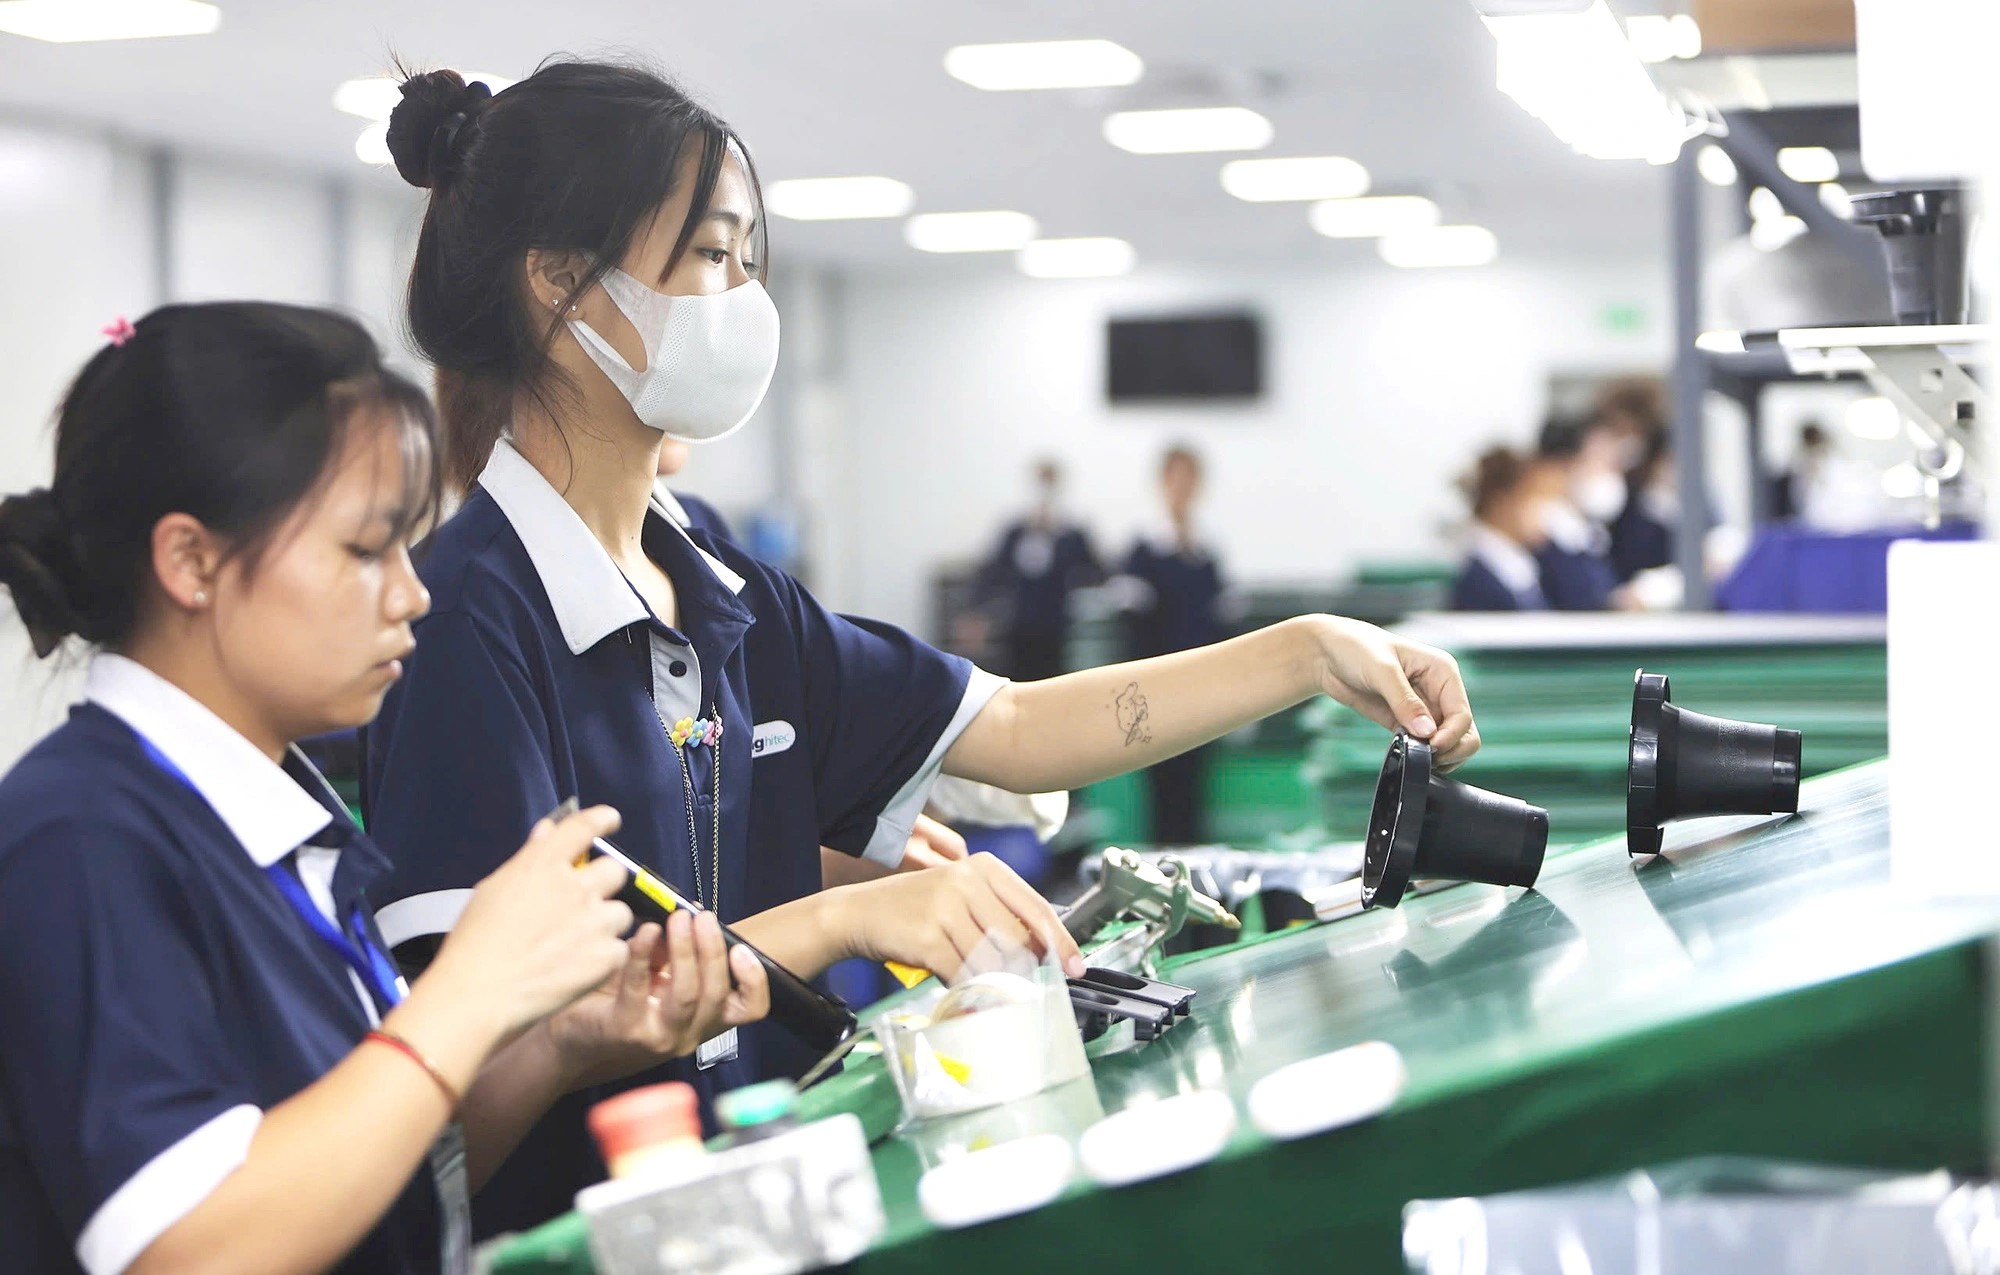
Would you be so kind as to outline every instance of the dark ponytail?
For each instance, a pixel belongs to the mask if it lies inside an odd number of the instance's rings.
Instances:
[[[276,304],[216,303],[165,307],[142,319],[121,344],[107,346],[91,359],[66,393],[58,418],[54,478],[50,487],[0,500],[0,577],[40,656],[48,655],[68,636],[115,647],[131,636],[152,576],[152,530],[168,513],[183,512],[230,541],[230,553],[254,560],[272,532],[313,492],[344,444],[347,430],[368,408],[389,408],[400,430],[409,499],[397,535],[406,535],[435,509],[438,485],[432,460],[435,422],[421,389],[384,368],[373,340],[358,323],[331,312]]]
[[[680,166],[689,154],[698,155],[690,209],[668,262],[669,271],[685,252],[732,148],[741,156],[754,193],[757,176],[741,143],[726,124],[665,78],[643,67],[582,61],[553,61],[497,95],[447,69],[407,77],[390,123],[387,140],[399,174],[432,193],[416,251],[407,298],[412,340],[438,370],[446,482],[458,491],[475,481],[523,395],[551,410],[571,387],[563,383],[548,357],[564,309],[621,259],[675,190]],[[592,266],[553,316],[532,312],[522,292],[526,254],[534,249],[583,253]],[[762,202],[758,194],[756,239],[764,238]]]
[[[7,587],[39,658],[48,656],[64,636],[84,628],[83,609],[71,592],[72,583],[80,579],[74,552],[64,521],[50,489],[42,489],[0,500],[0,585]]]

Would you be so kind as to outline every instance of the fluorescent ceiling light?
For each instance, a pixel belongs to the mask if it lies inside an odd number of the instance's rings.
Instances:
[[[1742,354],[1746,349],[1741,332],[1732,330],[1712,330],[1698,334],[1696,341],[1697,348],[1709,353],[1724,354]]]
[[[1851,220],[1853,216],[1850,194],[1844,186],[1837,182],[1826,182],[1818,186],[1820,203],[1836,216],[1846,220]]]
[[[1103,124],[1104,137],[1115,147],[1138,154],[1190,153],[1261,149],[1271,142],[1274,130],[1269,120],[1252,110],[1237,107],[1120,112],[1110,115]]]
[[[891,218],[905,215],[914,201],[914,191],[904,182],[881,176],[850,177],[788,180],[774,183],[767,193],[767,206],[772,213],[792,220],[827,220]]]
[[[956,46],[947,51],[944,62],[947,74],[976,88],[992,91],[1037,90],[1127,86],[1140,80],[1144,62],[1129,50],[1107,39],[1077,40]]]
[[[1719,146],[1711,144],[1704,146],[1697,155],[1697,170],[1704,180],[1718,187],[1733,187],[1738,179],[1738,170],[1732,158]]]
[[[1136,256],[1130,243],[1116,238],[1090,237],[1038,240],[1021,247],[1017,257],[1017,264],[1024,274],[1040,278],[1072,278],[1113,276],[1127,273],[1134,267]]]
[[[384,76],[372,76],[347,80],[337,87],[332,104],[341,112],[370,120],[386,121],[401,100],[400,82],[396,78]],[[461,74],[468,83],[483,82],[496,94],[511,86],[515,82],[509,78],[482,72],[465,72]]]
[[[1781,172],[1795,181],[1811,184],[1836,180],[1841,175],[1838,157],[1827,147],[1781,147],[1777,153],[1777,162]]]
[[[1749,234],[1752,245],[1763,252],[1777,251],[1808,231],[1807,223],[1799,217],[1787,215],[1753,221]]]
[[[1924,477],[1914,464],[1905,462],[1890,468],[1883,473],[1881,481],[1884,493],[1893,499],[1901,500],[1913,499],[1923,494],[1925,489]]]
[[[1574,12],[1530,12],[1482,18],[1497,42],[1496,85],[1579,153],[1596,158],[1636,158],[1658,164],[1673,160],[1686,136],[1681,117],[1655,87],[1629,40],[1602,0]]]
[[[368,164],[387,165],[394,162],[387,143],[388,122],[384,120],[368,124],[357,137],[354,147],[357,158]]]
[[[1400,232],[1383,237],[1378,243],[1378,252],[1384,261],[1393,266],[1409,268],[1478,266],[1491,262],[1498,254],[1497,239],[1489,229],[1474,225],[1448,225]]]
[[[1857,437],[1873,441],[1893,441],[1902,432],[1903,422],[1901,413],[1895,404],[1885,397],[1871,395],[1855,399],[1845,409],[1843,420],[1848,431]]]
[[[1691,14],[1635,16],[1626,20],[1626,33],[1634,52],[1643,63],[1656,63],[1698,57],[1703,49],[1700,27]]]
[[[1416,196],[1379,196],[1354,199],[1325,201],[1314,205],[1309,214],[1310,225],[1319,234],[1333,238],[1365,238],[1433,227],[1441,220],[1438,206],[1427,198]]]
[[[1766,187],[1759,186],[1752,191],[1748,199],[1748,210],[1754,222],[1778,219],[1786,215],[1783,204],[1776,194]]]
[[[220,26],[221,14],[216,5],[197,0],[5,0],[0,3],[0,32],[60,43],[210,34]]]
[[[1343,199],[1365,195],[1371,181],[1365,168],[1355,161],[1340,156],[1230,160],[1221,170],[1221,183],[1226,192],[1244,201],[1265,202]]]
[[[910,246],[921,251],[936,253],[988,252],[1019,249],[1035,239],[1039,229],[1034,217],[1015,211],[995,210],[924,214],[912,217],[905,224],[905,239]]]

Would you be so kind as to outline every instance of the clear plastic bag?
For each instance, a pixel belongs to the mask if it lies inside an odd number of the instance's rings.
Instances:
[[[1413,1275],[1576,1275],[1583,1271],[1665,1275],[2000,1275],[2000,1209],[1990,1184],[1958,1182],[1945,1173],[1911,1175],[1728,1158],[1694,1160],[1582,1184],[1479,1198],[1415,1201],[1405,1207],[1403,1237],[1406,1266]]]
[[[1088,1075],[1089,1067],[1064,978],[1054,966],[1043,966],[1028,974],[1040,994],[1031,999],[931,1023],[930,1014],[944,994],[922,1004],[906,1006],[871,1023],[902,1102],[906,1123],[977,1110],[1013,1101]]]

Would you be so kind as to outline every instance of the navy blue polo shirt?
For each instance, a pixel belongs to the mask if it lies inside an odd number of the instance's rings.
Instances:
[[[1102,580],[1103,572],[1086,533],[1079,527],[1064,524],[1047,531],[1026,520],[1009,525],[979,573],[978,588],[984,597],[1005,602],[1010,633],[1066,635],[1069,627],[1068,602],[1072,592]]]
[[[1609,559],[1600,553],[1589,550],[1573,550],[1551,543],[1537,552],[1541,589],[1553,609],[1568,611],[1599,611],[1609,609],[1618,581]]]
[[[420,570],[434,606],[416,626],[417,649],[365,739],[363,801],[369,828],[393,856],[393,873],[373,890],[384,934],[398,946],[449,930],[475,883],[515,850],[535,822],[568,796],[621,811],[620,847],[684,892],[713,904],[732,922],[820,890],[820,845],[896,865],[945,751],[1003,683],[893,627],[831,613],[790,577],[699,531],[686,532],[654,509],[644,525],[644,550],[674,581],[680,614],[673,628],[656,619],[572,509],[520,454],[503,442],[466,502],[422,550]],[[768,1022],[741,1029],[738,1058],[701,1071],[687,1059],[561,1101],[475,1200],[475,1230],[483,1235],[532,1225],[569,1208],[574,1191],[604,1175],[584,1125],[584,1109],[613,1091],[670,1078],[690,1081],[708,1102],[717,1093],[775,1075],[797,1074],[814,1059]],[[688,748],[686,774],[666,724],[720,713],[720,746]],[[721,765],[720,868],[713,841],[717,756]]]
[[[1136,543],[1122,566],[1123,573],[1148,585],[1146,602],[1129,615],[1127,624],[1133,658],[1145,658],[1213,644],[1224,636],[1220,611],[1223,587],[1219,563],[1205,548],[1182,546],[1170,533]]]
[[[1626,506],[1610,528],[1610,560],[1619,583],[1628,582],[1640,572],[1672,564],[1674,559],[1675,535],[1673,527],[1663,518],[1646,491],[1635,489],[1629,496]]]
[[[290,859],[320,909],[346,917],[386,862],[365,838],[320,836],[347,814],[297,755],[282,769],[197,702],[138,663],[102,654],[91,665],[84,702],[0,781],[0,1265],[9,1271],[117,1273],[204,1200],[245,1158],[263,1115],[340,1064],[373,1024],[372,1005],[352,974],[292,910],[264,869]],[[422,1167],[385,1217],[337,1269],[354,1275],[438,1270],[438,1206],[431,1173]],[[187,777],[179,779],[146,753],[141,735]],[[337,848],[302,845],[307,839],[343,842]]]
[[[724,543],[737,543],[737,538],[725,517],[710,503],[689,493],[670,490],[663,480],[655,482],[654,505],[677,524],[691,531],[705,533],[712,541]]]
[[[1538,611],[1550,609],[1542,590],[1540,562],[1536,553],[1483,524],[1475,522],[1469,536],[1469,552],[1454,583],[1450,597],[1451,610],[1471,612]]]

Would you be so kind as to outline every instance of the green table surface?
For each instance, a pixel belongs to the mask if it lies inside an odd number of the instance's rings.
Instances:
[[[1012,1271],[1056,1253],[1088,1270],[1247,1269],[1291,1261],[1303,1269],[1399,1270],[1399,1210],[1411,1198],[1478,1194],[1562,1181],[1695,1154],[1733,1152],[1910,1168],[1977,1167],[1984,1159],[1979,938],[2000,927],[1996,906],[1904,900],[1887,887],[1886,766],[1873,764],[1808,783],[1798,818],[1713,820],[1670,828],[1665,857],[1630,861],[1620,843],[1595,843],[1551,860],[1534,892],[1467,885],[1179,964],[1170,976],[1199,990],[1193,1020],[1155,1044],[1095,1064],[1096,1104],[1108,1113],[1185,1089],[1221,1086],[1238,1098],[1276,1066],[1374,1038],[1401,1049],[1411,1076],[1404,1098],[1384,1119],[1289,1144],[1271,1144],[1244,1124],[1220,1160],[1180,1176],[1111,1192],[1080,1185],[1047,1209],[970,1230],[940,1234],[920,1217],[913,1192],[925,1160],[943,1152],[901,1135],[878,1146],[875,1160],[891,1225],[862,1271]]]
[[[1892,893],[1888,884],[1886,765],[1873,763],[1808,782],[1797,818],[1710,820],[1671,827],[1664,857],[1629,861],[1620,841],[1589,844],[1551,858],[1533,892],[1467,885],[1175,963],[1168,976],[1199,991],[1192,1018],[1160,1041],[1096,1060],[1092,1080],[1055,1096],[894,1135],[874,1149],[889,1229],[857,1266],[863,1272],[1010,1272],[1057,1259],[1093,1272],[1240,1269],[1400,1271],[1399,1217],[1407,1200],[1516,1190],[1700,1154],[1735,1153],[1884,1167],[1980,1169],[1986,1159],[1982,939],[2000,930],[2000,904],[1924,901]],[[1184,1174],[1113,1191],[1078,1183],[1044,1209],[968,1230],[941,1233],[921,1218],[914,1190],[924,1168],[963,1146],[1036,1131],[1078,1132],[1091,1118],[1194,1088],[1222,1088],[1241,1100],[1255,1081],[1281,1065],[1374,1038],[1395,1043],[1409,1067],[1409,1088],[1385,1117],[1293,1143],[1270,1143],[1244,1122],[1221,1158]],[[817,1112],[849,1105],[877,1128],[891,1119],[878,1059],[812,1093]]]

